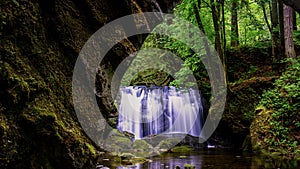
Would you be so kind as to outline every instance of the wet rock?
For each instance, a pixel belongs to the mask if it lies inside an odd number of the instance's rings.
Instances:
[[[98,164],[96,165],[96,169],[109,169],[111,168]]]
[[[178,153],[187,153],[193,150],[193,148],[189,146],[185,145],[183,146],[177,146],[171,149],[171,152]]]
[[[148,161],[146,158],[140,157],[134,157],[129,160],[133,163],[144,163]]]
[[[283,154],[279,152],[273,152],[269,154],[271,155],[269,156],[276,158],[278,158]]]
[[[156,147],[158,148],[156,149],[165,149],[169,150],[175,146],[182,140],[183,140],[184,136],[184,135],[167,134],[165,135],[161,135],[154,139],[158,139],[159,141],[159,142]],[[151,139],[152,143],[154,142]]]
[[[250,127],[250,132],[252,147],[253,150],[258,152],[266,148],[264,142],[264,133],[268,133],[269,129],[270,131],[270,126],[269,121],[271,121],[273,112],[270,110],[268,110],[264,107],[258,107],[256,110],[257,115],[256,116],[253,121]]]
[[[135,140],[133,144],[133,147],[134,151],[139,152],[149,152],[153,150],[154,149],[152,145],[151,145],[144,140]]]
[[[112,117],[107,119],[109,120],[107,121],[110,126],[116,128],[117,126],[117,122],[118,118],[116,117]]]
[[[120,155],[122,162],[124,160],[128,160],[136,156],[132,155],[134,154],[128,153],[123,153]]]
[[[159,149],[159,152],[167,152],[169,150],[167,149]]]
[[[105,141],[106,148],[111,152],[121,152],[121,149],[124,153],[124,151],[132,149],[131,148],[132,140],[123,133],[118,130],[115,129],[111,131],[109,135]]]
[[[134,134],[124,131],[122,133],[128,138],[133,141],[135,136],[134,135]]]
[[[184,164],[184,169],[195,169],[195,166],[191,164]]]
[[[155,155],[155,150],[156,152],[155,148],[144,140],[135,140],[132,147],[133,151],[134,154],[139,157],[148,157],[154,155]]]
[[[251,139],[250,135],[247,135],[246,138],[245,138],[241,148],[243,151],[251,151],[252,150]]]
[[[204,149],[206,146],[205,140],[201,139],[203,138],[195,137],[190,135],[186,135],[182,141],[181,140],[180,145],[188,145],[195,149]]]
[[[103,166],[101,167],[95,169],[111,169],[109,167]]]
[[[133,165],[133,163],[129,160],[122,160],[121,163],[123,165]]]

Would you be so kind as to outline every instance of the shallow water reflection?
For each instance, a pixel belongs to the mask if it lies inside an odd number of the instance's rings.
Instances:
[[[248,169],[267,168],[274,169],[281,168],[279,169],[290,168],[300,168],[300,161],[289,161],[289,162],[282,160],[274,160],[260,156],[254,155],[247,153],[226,152],[216,151],[204,151],[188,154],[176,154],[172,153],[163,155],[158,157],[153,157],[149,159],[150,161],[146,163],[142,164],[138,164],[129,166],[118,166],[117,169],[173,169],[178,166],[183,169],[184,164],[190,164],[194,165],[196,169],[228,169],[226,168],[235,169]]]

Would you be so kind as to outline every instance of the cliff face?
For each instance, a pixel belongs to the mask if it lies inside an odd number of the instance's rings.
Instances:
[[[121,1],[115,0],[81,0],[77,1],[67,0],[40,1],[28,0],[10,0],[1,2],[0,11],[0,108],[0,168],[89,168],[97,157],[98,148],[88,138],[80,127],[72,105],[71,87],[73,68],[79,53],[86,40],[103,25],[115,19],[128,14],[154,10],[168,12],[175,3],[167,0],[156,1],[128,0]],[[111,59],[104,60],[107,64],[99,69],[99,90],[106,91],[111,77],[111,71],[115,65],[111,64],[121,62],[127,52],[135,51],[140,45],[135,38],[126,39],[119,44],[120,50],[114,49],[110,54]],[[111,100],[105,98],[99,99],[99,104],[107,114],[113,113],[114,109],[111,105]]]

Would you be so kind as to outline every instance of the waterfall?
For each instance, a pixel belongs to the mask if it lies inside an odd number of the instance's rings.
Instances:
[[[174,87],[169,86],[161,87],[153,86],[151,87],[139,86],[120,87],[119,111],[119,115],[117,128],[121,131],[126,131],[135,135],[136,140],[146,136],[164,133],[182,133],[189,134],[193,136],[199,137],[203,119],[203,110],[200,92],[197,90],[192,89],[184,90],[178,90]]]

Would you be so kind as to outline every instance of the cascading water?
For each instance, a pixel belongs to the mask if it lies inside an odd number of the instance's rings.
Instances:
[[[122,131],[126,131],[135,135],[135,139],[139,139],[149,135],[152,135],[164,133],[182,133],[189,134],[193,136],[199,137],[203,119],[203,110],[201,96],[198,90],[189,89],[188,91],[178,90],[174,87],[156,87],[156,86],[148,88],[144,86],[128,86],[130,87],[120,87],[119,113],[118,124],[117,128]]]

